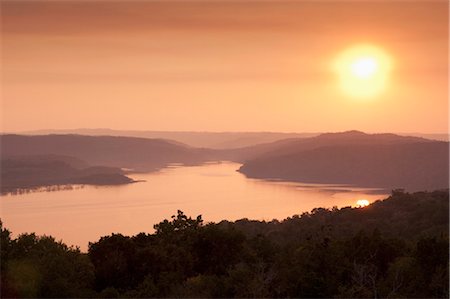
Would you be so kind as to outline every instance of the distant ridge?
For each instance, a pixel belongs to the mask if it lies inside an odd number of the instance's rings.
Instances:
[[[257,145],[228,151],[227,154],[229,159],[234,161],[243,162],[254,159],[272,156],[279,156],[291,154],[302,151],[309,150],[325,146],[349,145],[354,144],[360,144],[375,145],[395,143],[426,142],[433,141],[419,137],[401,136],[389,133],[369,134],[359,131],[354,130],[345,132],[329,133],[324,133],[317,136],[306,138],[293,138],[280,140],[275,142]]]
[[[125,130],[99,129],[86,129],[63,130],[40,130],[21,132],[17,134],[31,135],[66,134],[75,134],[95,136],[111,136],[134,137],[156,139],[163,139],[176,141],[193,147],[217,149],[225,149],[240,148],[265,143],[269,143],[278,140],[289,138],[298,138],[315,136],[319,133],[293,133],[271,132],[206,132],[184,131],[147,131]]]
[[[0,135],[2,158],[10,156],[45,155],[60,155],[74,157],[84,161],[91,165],[99,165],[112,167],[127,168],[133,169],[139,171],[148,171],[158,169],[166,166],[171,163],[192,164],[197,164],[203,162],[207,159],[208,150],[196,149],[176,142],[159,139],[138,138],[130,137],[108,136],[88,136],[71,134],[65,135],[58,135],[38,135],[34,136],[14,135]]]
[[[293,133],[277,132],[211,132],[189,131],[162,131],[116,130],[104,128],[92,129],[84,128],[78,129],[54,130],[39,130],[19,132],[13,134],[34,135],[61,134],[73,134],[97,136],[122,136],[127,137],[156,138],[176,141],[194,147],[198,147],[216,149],[233,149],[246,147],[269,143],[281,140],[295,138],[304,138],[317,136],[324,133],[313,132]],[[444,141],[449,141],[449,134],[432,134],[410,133],[394,133],[401,136],[421,137],[428,139]]]

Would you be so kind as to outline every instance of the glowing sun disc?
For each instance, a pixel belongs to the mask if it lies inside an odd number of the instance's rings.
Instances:
[[[385,90],[389,79],[389,75],[392,68],[392,61],[388,54],[380,48],[372,45],[362,44],[364,45],[357,45],[346,50],[339,54],[333,64],[333,70],[337,73],[339,80],[339,86],[342,91],[349,96],[361,98],[368,98],[376,96]]]
[[[376,74],[376,72],[378,68],[378,64],[376,60],[372,57],[362,57],[364,58],[359,58],[354,61],[351,65],[351,71],[354,76],[361,78],[369,78]]]

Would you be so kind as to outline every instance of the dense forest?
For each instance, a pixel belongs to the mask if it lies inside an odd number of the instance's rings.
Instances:
[[[190,218],[180,211],[170,219],[155,225],[153,234],[143,233],[130,237],[117,234],[106,236],[90,244],[87,254],[47,236],[24,234],[14,239],[6,228],[1,227],[1,293],[2,297],[234,297],[272,297],[373,298],[382,297],[449,298],[449,236],[449,191],[406,193],[398,189],[388,198],[363,208],[317,209],[279,221],[275,220],[268,222],[243,219],[235,222],[204,223],[201,216]]]

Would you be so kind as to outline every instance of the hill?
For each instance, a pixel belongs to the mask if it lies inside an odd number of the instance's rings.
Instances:
[[[147,131],[125,130],[99,129],[75,129],[73,130],[42,130],[23,132],[19,134],[32,135],[65,134],[76,134],[94,136],[118,136],[135,137],[155,139],[163,139],[172,140],[186,144],[193,147],[217,149],[228,149],[252,146],[258,144],[268,143],[283,139],[309,137],[319,135],[316,133],[293,133],[271,132],[201,132],[179,131]]]
[[[148,171],[158,169],[166,166],[172,163],[179,163],[189,165],[197,164],[207,160],[211,151],[204,149],[196,149],[179,143],[166,140],[128,137],[104,136],[62,135],[49,135],[35,136],[13,135],[0,135],[2,157],[36,155],[63,155],[77,158],[84,161],[90,165],[99,165],[112,167],[127,168],[139,171]]]
[[[310,150],[326,146],[357,145],[372,145],[395,144],[417,142],[428,142],[433,141],[421,137],[403,136],[388,133],[382,134],[367,134],[356,130],[344,132],[334,133],[326,133],[311,137],[306,138],[292,138],[284,139],[273,142],[223,151],[223,155],[230,160],[240,162],[245,162],[254,159],[273,156],[279,156],[297,153],[303,151]]]
[[[266,132],[210,132],[188,131],[160,131],[128,130],[96,129],[82,128],[80,129],[38,130],[22,132],[15,134],[28,135],[70,134],[94,136],[118,136],[165,139],[177,141],[195,147],[217,149],[235,149],[239,148],[250,147],[261,144],[270,143],[277,141],[286,139],[314,137],[322,133],[304,133]],[[449,134],[443,134],[406,133],[394,133],[401,136],[411,136],[442,141],[449,141]]]
[[[261,151],[256,156],[246,155],[241,156],[245,164],[238,170],[248,177],[270,179],[276,179],[314,183],[348,184],[369,187],[375,187],[389,189],[403,188],[412,191],[448,188],[449,155],[448,142],[434,141],[421,138],[400,136],[392,134],[367,134],[355,131],[323,134],[319,136],[265,146],[271,150]],[[253,147],[253,152],[260,150],[261,146]]]
[[[131,169],[135,171],[150,171],[162,168],[174,163],[186,165],[195,165],[209,161],[228,160],[243,163],[239,171],[251,178],[275,179],[316,183],[343,184],[390,189],[404,188],[410,191],[429,190],[448,188],[449,171],[448,142],[435,141],[418,137],[402,136],[391,134],[368,134],[357,131],[350,131],[339,133],[329,133],[307,138],[290,138],[243,148],[219,150],[191,147],[171,140],[110,136],[52,135],[27,136],[21,135],[0,135],[2,159],[16,156],[21,157],[41,155],[55,155],[72,157],[83,161],[90,166],[100,165],[110,167]]]
[[[90,167],[84,162],[78,159],[71,157],[52,155],[39,155],[35,156],[17,156],[1,159],[1,188],[0,190],[2,194],[19,192],[31,190],[43,187],[47,187],[61,185],[83,184],[92,185],[117,185],[130,183],[134,181],[123,174],[125,173],[119,168],[107,167],[102,166]]]

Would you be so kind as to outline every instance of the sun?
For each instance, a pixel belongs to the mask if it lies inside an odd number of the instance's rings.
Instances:
[[[363,57],[355,60],[351,65],[351,69],[352,75],[353,75],[358,78],[364,79],[368,79],[374,76],[376,73],[378,69],[378,63],[376,59],[372,57]]]
[[[337,73],[339,80],[339,87],[346,95],[357,98],[369,98],[377,96],[386,89],[389,79],[390,72],[392,68],[392,62],[390,56],[382,49],[373,45],[361,44],[347,49],[340,53],[333,63],[333,70]]]

